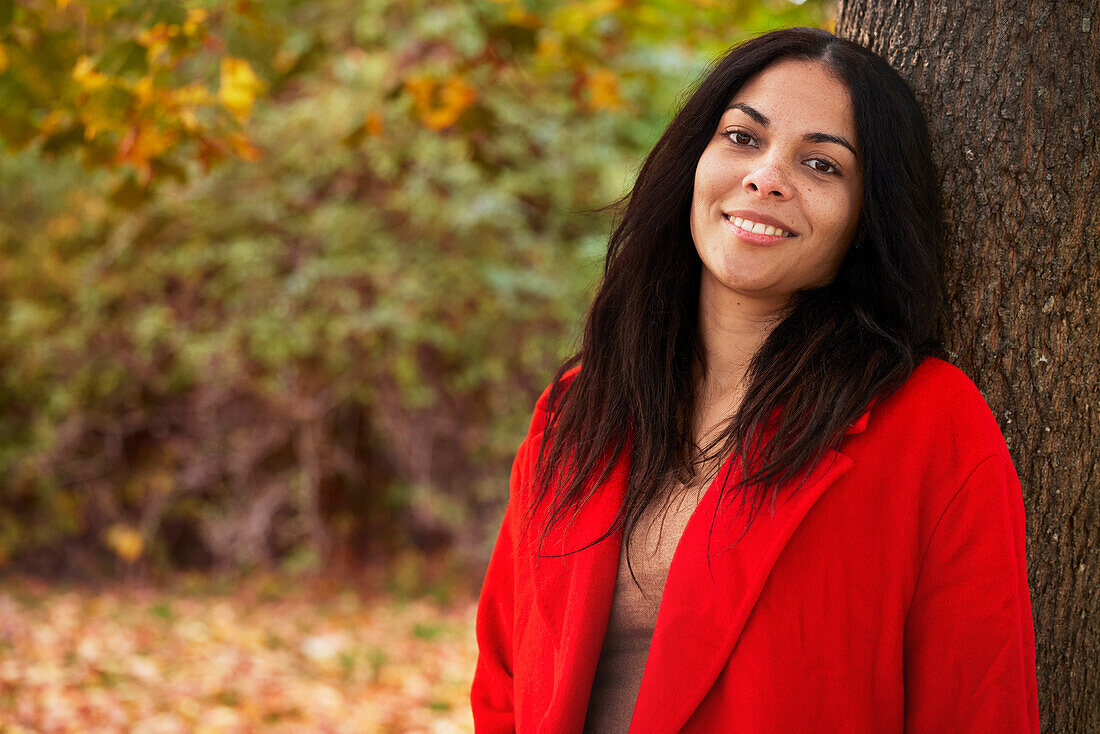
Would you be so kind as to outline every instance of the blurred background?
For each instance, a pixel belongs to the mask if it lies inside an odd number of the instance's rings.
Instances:
[[[835,5],[817,0],[680,0],[421,0],[241,1],[0,0],[0,731],[470,731],[466,699],[474,660],[473,605],[507,495],[509,467],[539,392],[574,346],[600,271],[612,215],[604,209],[626,193],[644,157],[708,62],[749,34],[789,25],[831,26]]]

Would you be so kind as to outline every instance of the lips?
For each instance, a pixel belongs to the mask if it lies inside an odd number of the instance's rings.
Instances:
[[[724,217],[736,227],[746,232],[759,235],[782,237],[793,237],[797,235],[773,221],[761,221],[769,218],[761,217],[755,219],[729,214],[724,214]]]

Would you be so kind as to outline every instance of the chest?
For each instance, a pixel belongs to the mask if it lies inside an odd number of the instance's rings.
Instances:
[[[920,559],[917,524],[901,491],[880,479],[855,470],[843,455],[821,464],[796,492],[763,509],[743,535],[722,524],[723,510],[711,486],[693,509],[689,503],[647,527],[647,536],[659,542],[627,551],[619,532],[579,552],[552,558],[529,559],[535,593],[521,646],[527,668],[546,681],[572,677],[585,669],[588,683],[550,684],[547,696],[568,690],[579,699],[571,705],[584,712],[601,652],[620,630],[632,628],[650,642],[638,691],[636,717],[687,724],[688,717],[705,716],[710,702],[721,701],[724,716],[745,702],[743,714],[798,706],[797,711],[828,710],[842,689],[863,701],[896,703],[900,695],[905,612]],[[643,594],[646,606],[630,610],[621,594]],[[613,497],[603,512],[597,504],[588,509],[608,523],[613,518]],[[639,589],[630,578],[625,559],[638,560]],[[825,680],[849,681],[838,689]],[[669,697],[665,692],[676,689],[683,695]]]

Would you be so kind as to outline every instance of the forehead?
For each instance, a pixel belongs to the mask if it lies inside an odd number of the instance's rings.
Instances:
[[[839,134],[854,140],[855,136],[854,110],[849,89],[834,71],[820,62],[800,59],[783,59],[774,63],[752,77],[733,96],[728,104],[740,103],[748,105],[768,118],[770,127],[787,126],[799,128],[798,132],[821,132]],[[741,111],[727,109],[724,115],[744,115]]]

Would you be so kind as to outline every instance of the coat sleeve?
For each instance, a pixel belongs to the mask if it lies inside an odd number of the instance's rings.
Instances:
[[[518,506],[528,458],[529,437],[519,448],[511,472],[511,498],[506,508],[502,526],[489,562],[478,605],[476,624],[476,633],[479,651],[471,693],[471,699],[475,730],[479,734],[495,734],[515,731],[513,672],[514,656],[516,575],[515,570],[515,547],[521,511]]]
[[[1039,732],[1033,620],[1025,566],[1025,520],[1020,484],[1007,450],[981,461],[951,499],[935,527],[925,551],[906,622],[904,646],[905,732]]]

